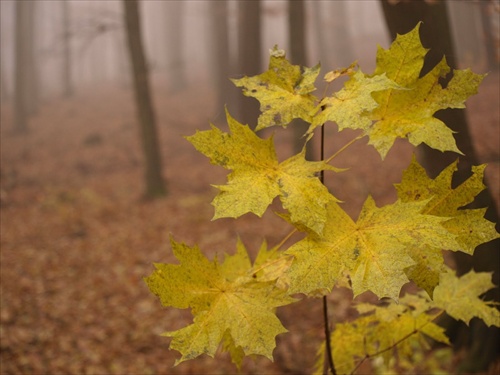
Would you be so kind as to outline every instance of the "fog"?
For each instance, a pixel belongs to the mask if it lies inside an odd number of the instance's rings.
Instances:
[[[129,68],[124,35],[122,3],[118,1],[94,0],[67,1],[67,13],[64,14],[64,1],[43,0],[34,2],[32,28],[36,87],[40,99],[60,95],[65,89],[63,70],[65,59],[70,58],[70,80],[75,90],[105,83],[123,85],[129,82]],[[209,13],[209,1],[192,0],[188,1],[141,1],[143,35],[149,69],[156,79],[168,84],[169,70],[174,66],[185,75],[188,85],[213,85],[211,78],[213,45]],[[310,66],[320,61],[327,70],[347,65],[356,59],[365,71],[372,69],[377,44],[388,47],[389,41],[379,1],[306,1],[306,22],[307,58]],[[482,35],[481,13],[479,7],[463,2],[448,2],[453,29],[461,64],[484,68],[485,50],[484,44],[475,43]],[[267,51],[276,44],[287,51],[289,42],[287,35],[287,0],[263,0],[261,7],[261,24],[262,70],[267,64]],[[2,96],[4,100],[13,95],[15,54],[15,1],[3,0],[1,4],[1,74]],[[237,1],[228,1],[228,20],[219,19],[215,22],[227,22],[232,70],[227,72],[227,76],[238,74],[236,70],[238,18]],[[173,36],[182,38],[181,45],[172,47]],[[68,40],[69,54],[65,57],[65,36]],[[498,18],[491,17],[497,24],[493,26],[498,29]]]
[[[260,0],[260,12],[245,6],[258,1],[228,0],[139,1],[140,19],[146,67],[137,75],[137,60],[129,47],[132,27],[125,28],[124,0],[0,0],[0,215],[1,237],[0,367],[4,373],[49,374],[167,374],[234,373],[235,369],[226,356],[216,361],[204,356],[172,368],[179,355],[160,333],[177,329],[191,321],[189,310],[164,309],[142,280],[153,271],[153,262],[177,262],[169,245],[171,237],[190,246],[198,245],[207,258],[233,252],[238,237],[254,258],[264,240],[271,246],[290,244],[291,226],[274,213],[275,204],[261,218],[251,214],[213,221],[215,186],[226,184],[228,171],[210,164],[184,137],[209,128],[210,121],[225,131],[224,105],[239,122],[256,126],[255,112],[245,110],[245,103],[256,104],[254,98],[247,98],[228,80],[265,71],[271,47],[278,45],[295,64],[311,66],[321,62],[322,72],[318,80],[318,96],[322,94],[321,75],[357,61],[364,74],[373,72],[378,44],[386,49],[392,41],[381,4],[396,4],[407,0],[304,0],[304,54],[294,52],[298,43],[290,44],[289,0]],[[454,48],[452,68],[470,68],[476,73],[488,73],[477,94],[467,101],[467,122],[478,163],[489,163],[484,176],[494,201],[500,207],[499,122],[500,1],[445,1]],[[406,139],[399,139],[383,161],[365,137],[352,144],[358,133],[350,129],[338,132],[335,124],[329,123],[325,128],[325,155],[335,155],[349,145],[331,164],[349,170],[341,173],[325,172],[325,183],[352,218],[356,217],[369,194],[379,206],[396,201],[395,187],[416,152]],[[310,373],[323,336],[321,300],[315,305],[301,304],[279,312],[289,334],[280,335],[273,362],[263,358],[245,362],[241,373]],[[304,145],[304,137],[293,133],[293,127],[265,129],[263,138],[274,132],[274,145],[280,162]],[[337,290],[328,296],[334,325],[352,319],[348,294]],[[157,195],[149,195],[149,168],[156,170]],[[140,101],[147,78],[151,99],[145,107]],[[314,159],[318,161],[320,137],[314,136],[307,146],[314,145]],[[158,132],[143,136],[145,117]],[[491,342],[483,339],[472,346],[480,351]],[[428,0],[412,4],[443,5],[440,0]],[[426,26],[436,26],[431,17]],[[441,373],[454,372],[443,366]],[[158,147],[158,155],[148,152]]]
[[[92,0],[68,1],[68,29],[66,34],[64,28],[65,19],[63,1],[44,0],[35,2],[33,22],[37,83],[41,97],[48,97],[61,94],[64,87],[63,67],[65,35],[69,36],[69,43],[71,63],[71,81],[76,90],[104,83],[122,84],[127,82],[129,73],[123,25],[123,14],[122,3],[118,1]],[[165,1],[141,1],[143,35],[150,72],[161,78],[167,78],[170,61],[180,62],[190,85],[210,84],[210,59],[213,43],[210,33],[209,2],[201,0],[177,2]],[[333,39],[344,40],[353,45],[349,56],[345,57],[345,52],[329,51],[325,54],[327,61],[322,61],[323,66],[335,67],[350,63],[349,59],[359,59],[361,63],[373,64],[373,55],[377,42],[387,47],[388,41],[379,5],[376,1],[347,2],[342,4],[324,1],[314,3],[309,1],[306,6],[308,51],[308,60],[312,66],[319,61],[321,57],[318,34],[321,30],[334,46],[340,44]],[[287,29],[287,1],[262,1],[262,33],[261,41],[263,57],[262,68],[267,64],[267,51],[276,44],[286,50],[288,46]],[[8,97],[12,95],[14,83],[15,1],[3,0],[1,4],[1,36],[2,90]],[[236,55],[237,2],[229,2],[228,22],[230,35],[229,41],[232,58]],[[169,46],[171,39],[170,33],[177,33],[182,37],[181,56],[173,56]],[[337,7],[345,13],[342,28],[332,24],[326,11],[335,12]],[[178,30],[168,26],[178,17]]]

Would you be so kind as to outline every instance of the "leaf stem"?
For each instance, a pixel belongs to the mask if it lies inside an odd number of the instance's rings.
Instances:
[[[283,240],[274,247],[277,249],[278,249],[282,247],[286,241],[294,235],[297,231],[296,227],[295,229],[294,229],[282,239]]]
[[[336,370],[334,364],[331,345],[331,335],[330,330],[328,313],[327,296],[323,296],[323,307],[324,329],[325,335],[326,353],[328,365],[332,375],[337,375]],[[325,135],[324,124],[321,128],[320,156],[320,160],[324,160],[324,151]],[[319,178],[322,184],[324,184],[324,170],[321,170]]]
[[[325,162],[328,163],[336,157],[346,149],[354,143],[365,136],[365,133],[362,133],[355,138],[350,141],[346,144],[340,149],[327,159],[326,158]]]

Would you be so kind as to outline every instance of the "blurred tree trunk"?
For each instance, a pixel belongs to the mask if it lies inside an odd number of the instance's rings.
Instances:
[[[183,39],[184,35],[183,31],[184,15],[184,6],[183,1],[165,1],[166,13],[166,34],[167,56],[167,72],[169,88],[172,92],[175,92],[183,89],[186,84],[186,79],[184,66]]]
[[[30,4],[26,1],[17,1],[15,11],[15,68],[14,101],[14,125],[15,131],[20,133],[28,131],[27,94],[28,84],[27,86],[28,77],[26,73],[29,55],[27,49],[26,41],[27,37],[27,28],[29,8]]]
[[[7,82],[5,78],[6,77],[4,72],[5,70],[3,61],[2,56],[4,55],[0,55],[0,90],[1,102],[5,102],[8,101],[10,95],[9,94],[9,89],[7,86]]]
[[[166,189],[162,174],[162,166],[157,134],[156,119],[151,98],[148,75],[141,36],[139,12],[139,5],[137,0],[123,0],[125,12],[124,14],[129,51],[132,68],[135,95],[144,155],[146,164],[145,178],[146,182],[146,187],[145,198],[155,198],[166,194]]]
[[[484,35],[486,47],[486,51],[489,68],[497,70],[500,69],[500,26],[498,20],[500,16],[500,5],[498,2],[490,1],[479,2],[483,24]]]
[[[396,38],[396,33],[403,34],[409,32],[419,21],[423,21],[420,31],[422,42],[425,48],[429,48],[421,75],[427,73],[445,56],[449,65],[453,68],[457,66],[449,24],[446,4],[442,1],[429,3],[422,0],[416,1],[406,1],[392,4],[387,0],[381,0],[386,22],[392,38]],[[489,328],[480,321],[476,319],[471,322],[471,328],[466,335],[467,326],[449,321],[447,328],[455,342],[460,341],[467,335],[467,344],[470,346],[468,356],[463,362],[461,371],[471,372],[485,370],[499,356],[500,334],[498,328],[493,327]],[[457,133],[455,137],[458,147],[466,156],[460,157],[459,167],[454,176],[454,184],[459,184],[470,176],[470,166],[479,164],[476,154],[473,147],[464,110],[448,109],[435,114],[441,120]],[[473,257],[459,252],[454,253],[457,264],[457,270],[459,274],[464,274],[473,268],[477,271],[493,271],[493,281],[498,287],[500,274],[500,264],[499,239],[482,245],[477,248]],[[432,149],[424,145],[420,150],[423,164],[434,178],[443,168],[457,159],[458,155],[450,152],[443,153]],[[477,197],[473,207],[488,207],[485,217],[489,220],[498,224],[498,212],[490,193],[487,189]],[[500,301],[499,289],[495,288],[487,297],[496,301]]]
[[[261,5],[260,0],[241,0],[237,2],[238,6],[238,23],[239,27],[238,34],[238,75],[250,76],[261,74]],[[259,102],[253,98],[250,98],[239,95],[239,116],[238,120],[244,124],[250,125],[250,127],[255,128],[260,111]]]
[[[288,30],[290,53],[289,59],[294,65],[307,66],[306,36],[305,33],[305,4],[303,0],[288,0]],[[301,119],[294,119],[290,125],[293,129],[294,133],[293,150],[294,154],[301,152],[304,144],[305,138],[303,137],[308,128],[308,123],[307,123]],[[313,142],[308,142],[306,149],[306,160],[314,160]]]
[[[73,90],[71,78],[71,43],[70,20],[70,16],[69,1],[61,1],[62,11],[63,44],[63,67],[62,72],[63,90],[63,94],[65,97],[69,97],[73,95]]]
[[[328,11],[329,7],[329,3],[315,1],[311,3],[312,9],[313,20],[312,24],[314,29],[316,45],[318,50],[318,55],[322,66],[322,70],[330,68],[332,61],[329,45],[327,43],[327,39],[330,43],[330,41],[326,34],[327,28],[331,25],[327,25],[326,21],[324,17]]]
[[[325,68],[329,71],[337,68],[349,66],[355,59],[350,37],[349,32],[348,19],[346,11],[346,2],[342,1],[333,1],[331,2],[312,2],[313,15],[315,32],[319,54],[323,68]]]
[[[212,66],[217,99],[215,105],[217,113],[223,113],[222,108],[226,105],[230,108],[238,103],[232,103],[239,93],[239,90],[230,82],[231,70],[229,43],[228,12],[228,0],[221,0],[219,1],[213,1],[209,3],[210,11],[210,32],[212,39],[211,58],[212,56]]]
[[[26,38],[24,42],[25,43],[27,58],[25,74],[27,76],[26,81],[27,88],[26,89],[26,108],[28,115],[36,115],[38,99],[38,76],[37,71],[36,36],[37,29],[35,29],[37,17],[36,16],[36,1],[29,0],[24,2],[26,2],[27,16],[26,31],[25,36]]]

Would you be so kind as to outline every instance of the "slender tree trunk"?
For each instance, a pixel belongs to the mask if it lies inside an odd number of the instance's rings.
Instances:
[[[486,47],[486,51],[488,62],[490,69],[500,70],[500,26],[498,19],[500,16],[500,3],[497,1],[489,1],[487,2],[482,2],[478,4],[481,8],[481,16],[483,23],[484,36]],[[497,22],[493,21],[496,18]]]
[[[329,44],[330,42],[327,37],[326,32],[327,28],[327,24],[324,18],[324,13],[330,4],[320,1],[316,1],[312,3],[312,11],[313,19],[312,24],[314,31],[314,38],[317,50],[317,54],[319,57],[323,70],[329,68],[332,62],[330,45]]]
[[[63,90],[63,94],[65,97],[69,97],[73,95],[73,89],[71,75],[71,44],[70,21],[70,17],[69,1],[61,1],[62,11],[63,44],[63,67],[62,72]]]
[[[184,66],[183,39],[184,7],[183,1],[167,1],[163,4],[166,6],[166,33],[167,55],[167,68],[169,85],[170,91],[175,92],[181,90],[186,86],[186,79]]]
[[[10,95],[9,94],[9,89],[7,86],[7,82],[5,78],[6,77],[4,72],[5,70],[4,66],[2,61],[0,61],[0,90],[1,102],[4,102],[8,100]],[[2,60],[1,57],[0,55],[0,59]]]
[[[126,30],[133,77],[135,95],[144,155],[146,164],[145,178],[146,182],[146,187],[145,198],[155,198],[166,194],[166,189],[162,174],[162,165],[158,141],[155,113],[154,112],[150,92],[147,68],[141,36],[139,12],[139,5],[137,0],[123,0]]]
[[[238,40],[238,74],[250,76],[261,74],[261,5],[260,0],[240,0],[238,3],[238,17],[239,21]],[[259,102],[253,98],[244,97],[240,95],[239,117],[239,121],[252,127],[256,126],[259,113]]]
[[[288,0],[288,28],[290,52],[290,59],[293,64],[303,66],[301,67],[307,66],[307,59],[305,25],[305,2],[302,0]],[[305,138],[303,137],[308,128],[308,124],[301,119],[296,119],[289,125],[293,127],[294,135],[293,149],[294,153],[299,153],[302,149],[304,144]],[[310,160],[314,160],[313,142],[308,142],[306,149],[306,159]]]
[[[237,97],[237,90],[230,80],[230,66],[229,31],[227,20],[228,20],[228,0],[221,0],[219,1],[213,1],[209,3],[210,12],[212,44],[211,48],[212,66],[217,98],[215,107],[218,111],[225,105],[232,109],[233,103],[233,98]]]
[[[26,47],[26,36],[29,7],[29,3],[24,1],[17,1],[15,11],[16,15],[15,36],[15,89],[14,97],[15,102],[14,107],[14,125],[15,131],[20,133],[28,131],[27,106],[26,99],[27,95],[26,91],[27,87],[27,79],[26,70],[28,62],[28,55]]]
[[[430,70],[445,56],[449,65],[453,67],[457,67],[445,2],[428,3],[422,0],[392,4],[387,0],[381,0],[386,21],[392,38],[396,38],[396,33],[403,34],[413,29],[419,21],[423,21],[421,28],[421,37],[423,46],[431,49],[426,57],[422,75]],[[498,328],[494,327],[487,328],[483,322],[476,319],[471,322],[471,327],[468,333],[467,343],[470,346],[468,356],[463,362],[461,371],[470,372],[485,370],[500,355],[500,333]],[[454,176],[454,184],[460,183],[469,177],[471,166],[479,164],[471,139],[464,110],[449,109],[439,112],[436,116],[457,132],[455,136],[458,147],[466,156],[460,158],[459,169]],[[473,268],[477,271],[493,271],[493,281],[498,287],[500,275],[500,264],[499,239],[482,245],[477,248],[473,257],[460,252],[454,253],[457,264],[457,270],[459,274],[464,274]],[[449,152],[443,153],[424,146],[421,151],[424,166],[434,176],[457,158],[456,154]],[[498,224],[498,212],[490,193],[487,189],[477,197],[474,203],[474,207],[489,207],[485,217],[489,220]],[[448,331],[457,341],[465,336],[466,327],[448,321]],[[499,302],[500,298],[499,288],[495,288],[487,297]]]
[[[36,2],[31,0],[25,0],[27,11],[27,20],[26,27],[27,29],[25,35],[26,39],[24,41],[26,49],[27,58],[26,69],[24,73],[26,76],[26,108],[28,115],[36,115],[38,99],[38,86],[39,86],[37,70],[38,66],[37,65],[36,43],[35,39],[36,35]]]

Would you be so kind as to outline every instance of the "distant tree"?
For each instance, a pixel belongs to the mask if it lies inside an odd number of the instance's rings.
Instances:
[[[184,24],[184,8],[185,4],[181,1],[165,1],[164,4],[166,12],[166,23],[165,21],[166,33],[167,59],[167,68],[169,89],[174,92],[183,89],[186,84],[186,79],[184,57],[183,49],[184,43],[183,22]]]
[[[166,189],[162,174],[162,165],[160,152],[158,142],[156,119],[151,98],[148,73],[144,53],[140,26],[139,5],[137,0],[123,0],[125,12],[124,13],[127,38],[131,63],[136,103],[139,120],[140,132],[142,139],[142,145],[145,158],[146,167],[145,174],[146,185],[145,198],[153,198],[166,195]]]
[[[498,22],[500,15],[500,3],[493,1],[484,1],[479,3],[483,24],[487,56],[490,69],[500,69],[500,26]]]
[[[5,70],[4,66],[3,61],[0,61],[0,95],[1,99],[0,100],[3,102],[8,100],[10,95],[9,90],[5,77],[6,77],[4,72]],[[1,55],[0,58],[1,60]]]
[[[346,10],[346,2],[342,1],[323,2],[319,1],[311,2],[313,20],[312,25],[315,31],[315,38],[318,49],[319,56],[323,67],[330,68],[348,67],[355,59],[351,41],[349,35],[349,21]]]
[[[229,30],[227,21],[228,17],[228,6],[229,4],[227,0],[213,1],[209,2],[210,12],[210,19],[211,49],[212,65],[214,81],[216,88],[216,108],[223,108],[225,104],[232,108],[231,101],[237,95],[231,95],[231,93],[236,92],[236,88],[229,79],[231,73],[231,61],[229,45]]]
[[[0,88],[1,102],[11,99],[12,93],[13,82],[11,80],[11,75],[6,75],[7,70],[6,68],[7,60],[6,56],[7,54],[10,60],[10,54],[4,53],[0,53]],[[0,2],[0,16],[4,16],[14,14],[9,11],[12,9],[14,9],[15,3],[10,3]],[[11,39],[6,37],[6,32],[0,32],[0,44],[4,52],[10,45]],[[4,23],[0,25],[1,26],[7,27],[7,22],[1,21]],[[9,19],[15,21],[14,17],[9,17]],[[10,22],[8,26],[10,27]]]
[[[30,3],[27,1],[17,1],[15,11],[15,66],[14,101],[14,127],[16,132],[26,132],[28,129],[27,117],[28,117],[27,99],[28,78],[25,73],[27,69],[29,56],[26,43],[28,27],[27,27]]]
[[[25,82],[27,86],[26,91],[26,107],[28,115],[33,115],[37,112],[38,94],[38,76],[37,71],[38,67],[37,63],[36,42],[36,36],[37,30],[35,29],[37,20],[36,13],[36,8],[37,2],[32,0],[26,0],[26,6],[27,16],[25,39],[23,42],[25,44],[27,61],[26,62],[24,73],[27,77]]]
[[[392,38],[396,38],[396,33],[403,34],[411,30],[418,22],[423,21],[421,28],[422,45],[430,50],[426,57],[422,73],[425,74],[445,56],[449,65],[453,67],[457,67],[445,1],[429,2],[423,0],[413,1],[402,1],[394,5],[388,0],[381,0],[385,19]],[[485,370],[500,355],[500,333],[498,328],[492,327],[488,328],[480,321],[472,320],[468,341],[473,344],[470,348],[468,356],[463,362],[461,370],[469,372]],[[458,148],[467,156],[460,158],[459,169],[454,177],[457,183],[464,181],[470,174],[471,165],[479,165],[472,142],[464,110],[449,109],[438,112],[437,116],[456,132],[455,136]],[[457,270],[460,275],[469,271],[472,267],[477,271],[493,271],[493,281],[498,287],[500,276],[500,254],[498,250],[499,240],[495,240],[483,245],[476,251],[472,260],[465,254],[458,252],[454,252],[457,263]],[[422,146],[421,151],[424,164],[427,170],[435,176],[446,166],[456,159],[456,154],[448,152],[444,153]],[[479,207],[490,207],[485,216],[489,220],[498,224],[498,213],[490,192],[486,190],[476,198],[475,204]],[[454,336],[458,340],[466,334],[465,325],[458,328],[457,324],[450,322],[447,329],[456,332]],[[500,303],[499,288],[495,288],[488,297]]]
[[[308,66],[307,57],[305,25],[305,2],[302,0],[288,0],[288,28],[290,59],[292,63],[303,67]],[[293,150],[295,154],[302,150],[305,140],[303,136],[306,132],[309,124],[300,119],[295,119],[290,126],[293,126],[294,132]],[[310,160],[314,160],[314,156],[313,143],[308,143],[306,150],[306,159]]]
[[[73,94],[73,90],[71,74],[71,43],[70,20],[70,16],[69,1],[61,1],[62,13],[62,21],[63,57],[62,82],[63,80],[63,94],[65,97],[69,97]]]
[[[238,73],[247,76],[259,75],[261,71],[261,4],[260,0],[241,0],[237,2],[238,8]],[[256,126],[259,113],[259,105],[258,101],[244,97],[240,97],[239,114],[239,121],[252,126]]]

